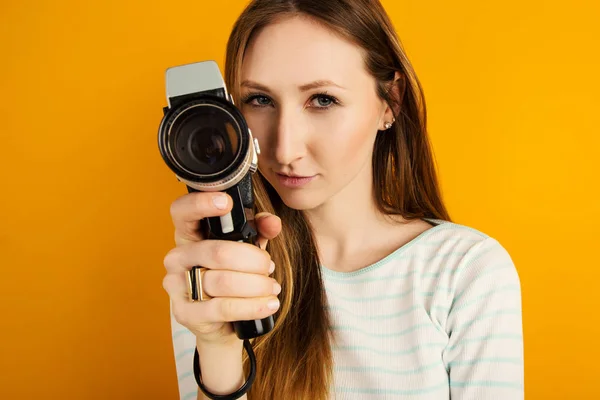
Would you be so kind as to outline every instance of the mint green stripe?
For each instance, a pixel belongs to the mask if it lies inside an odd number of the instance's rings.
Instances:
[[[173,340],[174,340],[178,337],[182,335],[187,333],[192,334],[189,330],[185,329],[183,329],[176,331],[173,335]]]
[[[177,355],[176,356],[176,361],[180,360],[180,359],[189,354],[193,354],[195,352],[195,348],[190,348],[192,349],[187,349],[181,352]]]
[[[486,299],[491,297],[495,294],[499,293],[516,291],[520,293],[520,287],[516,284],[506,284],[508,285],[501,286],[493,289],[480,295],[465,303],[453,309],[453,311],[460,310],[475,304],[479,304],[482,299]]]
[[[456,270],[459,270],[466,269],[472,264],[476,261],[483,257],[487,255],[495,249],[495,247],[490,247],[483,251],[485,252],[479,253],[477,255],[470,259],[465,261],[463,265]],[[473,249],[471,247],[469,250]],[[495,239],[491,239],[494,240],[495,242]]]
[[[388,295],[384,295],[368,297],[349,297],[340,295],[333,291],[327,289],[327,293],[328,297],[351,302],[358,302],[381,301],[395,299],[400,299],[405,297],[416,290],[414,287],[403,292]]]
[[[435,289],[435,291],[420,292],[420,295],[426,297],[431,297],[435,295],[436,293],[438,294],[443,292],[447,292],[444,294],[449,295],[453,292],[454,288],[442,286],[438,286],[434,283]],[[449,306],[445,308],[449,309]]]
[[[517,308],[512,309],[500,310],[486,314],[484,314],[479,317],[472,320],[471,321],[453,328],[453,330],[462,330],[467,328],[483,320],[496,317],[502,315],[514,315],[521,316],[521,309]]]
[[[358,352],[362,351],[367,352],[383,355],[396,356],[413,354],[419,350],[431,348],[437,348],[442,350],[446,344],[441,342],[437,343],[428,343],[420,345],[415,346],[411,348],[404,350],[397,351],[381,350],[364,346],[334,346],[333,349],[335,351],[343,351]]]
[[[463,382],[451,381],[450,384],[451,387],[490,387],[509,388],[523,390],[523,384],[514,382],[489,381],[471,381]]]
[[[374,337],[386,338],[387,337],[400,337],[424,327],[432,327],[441,332],[439,328],[430,322],[415,325],[399,332],[385,333],[370,332],[351,326],[339,325],[331,327],[333,331],[346,331],[355,332]],[[460,326],[453,328],[453,330],[460,330],[465,329],[483,320],[503,315],[521,315],[521,310],[517,308],[515,309],[508,309],[495,311],[487,314],[484,314]]]
[[[436,245],[444,243],[448,243],[453,245],[467,243],[474,243],[481,242],[483,238],[471,239],[462,238],[458,237],[460,238],[447,238],[433,241],[429,241],[421,243],[420,245],[423,246]]]
[[[338,331],[347,331],[356,332],[374,337],[379,337],[383,338],[386,337],[399,337],[415,331],[421,328],[428,327],[434,327],[430,322],[428,323],[424,323],[416,325],[406,329],[399,332],[386,333],[384,334],[364,331],[364,330],[356,328],[352,326],[333,326],[331,330]]]
[[[457,366],[470,366],[478,364],[487,363],[506,363],[518,365],[523,365],[523,360],[520,358],[509,358],[497,357],[495,358],[483,358],[471,360],[463,360],[450,362],[448,365],[451,368]]]
[[[403,316],[408,314],[422,307],[420,305],[416,305],[407,309],[397,312],[389,314],[371,315],[359,315],[349,310],[342,307],[336,306],[332,306],[328,307],[330,311],[341,312],[339,313],[347,314],[360,319],[373,320],[380,320],[391,319]]]
[[[435,285],[436,292],[446,292],[446,294],[450,294],[456,289],[452,287],[440,286]]]
[[[424,258],[419,258],[417,259],[425,263],[429,262],[434,259],[442,257],[443,258],[450,256],[462,256],[466,255],[469,251],[450,251],[450,252],[438,254],[435,254],[432,256]],[[397,259],[395,260],[402,259],[415,258],[414,256],[406,255],[407,256],[395,258]]]
[[[178,381],[184,380],[185,379],[191,376],[193,376],[193,371],[189,371],[187,372],[182,374],[178,377]]]
[[[337,300],[352,302],[358,302],[362,303],[401,299],[416,291],[414,287],[403,292],[386,295],[373,296],[367,297],[349,297],[341,295],[334,291],[327,289],[327,294],[329,298],[333,298]],[[438,291],[444,291],[450,294],[454,289],[450,287],[437,286],[436,289]],[[420,296],[430,297],[434,295],[435,292],[420,292]]]
[[[338,393],[368,394],[383,394],[408,395],[417,395],[429,393],[437,391],[443,389],[448,389],[448,382],[445,380],[444,382],[435,386],[427,387],[419,389],[407,390],[398,390],[379,388],[378,389],[362,388],[335,387],[335,392]]]
[[[325,278],[329,282],[344,284],[354,284],[384,281],[403,279],[405,279],[421,271],[417,270],[412,270],[407,272],[393,275],[391,276],[373,276],[368,278],[358,279],[331,278]],[[438,272],[434,273],[428,273],[422,274],[422,276],[431,277],[435,278],[440,276],[442,272]]]
[[[489,335],[475,338],[467,339],[463,339],[455,345],[446,347],[449,350],[453,350],[468,343],[475,343],[494,340],[510,340],[523,341],[523,338],[521,334],[497,334],[493,335]]]
[[[198,395],[197,389],[196,391],[190,392],[183,396],[182,400],[185,400],[196,399]]]
[[[416,368],[405,370],[394,370],[385,368],[377,367],[357,367],[343,366],[335,367],[335,370],[339,371],[348,372],[352,372],[367,373],[374,372],[386,374],[401,375],[412,375],[424,372],[433,369],[437,367],[445,370],[444,365],[439,361],[434,362],[434,363]]]
[[[416,305],[407,309],[397,312],[389,314],[371,315],[372,314],[365,315],[361,315],[354,313],[354,312],[339,306],[333,306],[327,307],[330,311],[339,312],[345,314],[350,315],[356,318],[366,320],[383,320],[396,318],[404,316],[412,312],[420,309],[425,312],[422,305]],[[431,310],[438,309],[444,311],[448,311],[450,307],[442,306],[433,306]]]
[[[470,282],[470,286],[462,291],[456,295],[453,301],[456,302],[464,295],[466,291],[468,291],[470,287],[472,287],[474,283],[490,274],[494,272],[501,271],[514,266],[513,262],[504,262],[506,263],[501,263],[494,266],[490,266],[486,271],[478,275]]]

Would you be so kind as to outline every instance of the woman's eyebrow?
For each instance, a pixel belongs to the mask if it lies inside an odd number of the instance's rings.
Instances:
[[[346,89],[332,81],[328,80],[317,80],[310,83],[299,86],[300,91],[306,91],[322,87],[330,86],[334,86],[339,88],[342,89]]]
[[[270,90],[266,86],[256,82],[249,80],[244,80],[241,84],[242,87],[247,87],[247,88],[259,90],[259,91],[270,92]]]
[[[337,87],[341,89],[346,89],[341,86],[330,80],[317,80],[312,82],[305,84],[299,86],[299,90],[303,92],[314,89],[322,87],[331,86]],[[242,87],[246,87],[248,88],[266,92],[270,92],[270,89],[266,86],[262,84],[249,80],[244,80],[241,84]]]

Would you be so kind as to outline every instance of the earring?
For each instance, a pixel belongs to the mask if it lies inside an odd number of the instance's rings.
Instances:
[[[385,130],[387,130],[391,128],[392,124],[391,122],[386,122],[384,125]]]

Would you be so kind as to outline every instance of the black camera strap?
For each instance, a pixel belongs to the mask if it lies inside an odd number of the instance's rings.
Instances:
[[[202,381],[199,360],[198,352],[196,347],[193,361],[194,375],[198,386],[209,399],[216,400],[233,400],[238,399],[248,392],[254,381],[256,376],[256,359],[251,345],[248,339],[244,339],[244,347],[249,356],[250,364],[250,372],[246,381],[242,387],[233,393],[224,395],[218,395],[211,392],[205,387]]]

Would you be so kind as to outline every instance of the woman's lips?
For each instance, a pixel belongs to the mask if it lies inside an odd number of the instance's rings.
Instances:
[[[277,176],[281,185],[290,188],[298,188],[303,186],[307,184],[313,180],[317,175],[303,177],[301,176],[294,176],[294,177],[276,173]]]

